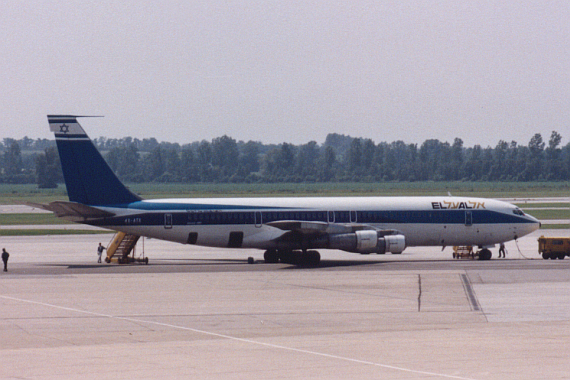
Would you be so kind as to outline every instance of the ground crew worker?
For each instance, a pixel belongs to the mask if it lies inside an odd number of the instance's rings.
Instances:
[[[4,272],[7,272],[7,265],[9,257],[9,253],[3,247],[2,252],[2,259],[4,266]]]
[[[503,258],[506,258],[505,253],[505,247],[504,243],[500,243],[499,254],[499,258],[501,258],[501,253]]]
[[[101,259],[103,251],[107,249],[103,246],[102,245],[100,241],[98,248],[97,247],[98,259],[98,263],[101,263],[102,261]]]

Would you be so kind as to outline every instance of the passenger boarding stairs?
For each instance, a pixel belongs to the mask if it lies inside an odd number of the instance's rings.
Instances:
[[[148,258],[134,258],[134,248],[140,237],[141,236],[118,231],[107,248],[107,256],[104,260],[108,263],[115,262],[121,264],[125,264],[133,262],[144,262],[148,264]],[[128,255],[133,252],[132,257]]]

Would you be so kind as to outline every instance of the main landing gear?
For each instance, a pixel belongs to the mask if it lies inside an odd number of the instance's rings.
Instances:
[[[273,249],[267,250],[264,254],[264,258],[266,263],[277,263],[279,262],[289,264],[307,266],[317,266],[320,261],[320,255],[318,251],[310,250],[278,250]]]

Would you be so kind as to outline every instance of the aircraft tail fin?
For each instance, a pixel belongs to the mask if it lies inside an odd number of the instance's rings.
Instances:
[[[48,115],[50,130],[54,132],[66,185],[70,201],[95,206],[124,204],[139,201],[140,197],[134,194],[123,185],[113,172],[80,125],[77,121],[78,116],[64,115]]]

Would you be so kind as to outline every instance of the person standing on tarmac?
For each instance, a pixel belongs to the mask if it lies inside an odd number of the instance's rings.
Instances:
[[[2,250],[2,259],[4,266],[4,272],[7,272],[7,267],[9,256],[10,256],[8,252],[7,252],[4,247]]]
[[[504,243],[500,243],[499,253],[499,257],[500,259],[502,254],[502,258],[506,258],[505,253],[505,247]]]
[[[103,246],[102,245],[100,241],[98,248],[97,247],[98,259],[98,263],[101,263],[102,261],[101,259],[103,251],[107,249]]]

